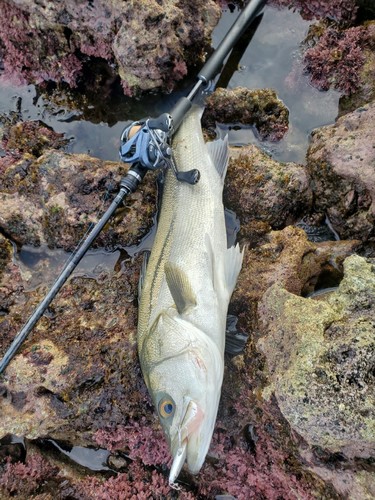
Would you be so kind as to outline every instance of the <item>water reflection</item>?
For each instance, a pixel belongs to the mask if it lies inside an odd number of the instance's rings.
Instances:
[[[313,128],[335,122],[340,94],[336,91],[321,92],[312,87],[307,76],[303,74],[300,45],[306,35],[310,22],[304,21],[298,13],[285,9],[266,7],[263,18],[250,44],[245,51],[238,67],[233,69],[233,75],[229,82],[228,87],[244,86],[250,88],[273,88],[290,110],[290,129],[284,139],[278,143],[260,143],[251,127],[222,127],[229,135],[230,143],[237,145],[252,143],[258,144],[276,159],[282,161],[304,162],[309,134]],[[147,116],[156,116],[170,109],[177,100],[189,87],[189,82],[184,82],[184,88],[169,95],[146,95],[141,100],[130,99],[122,95],[113,93],[109,102],[104,103],[97,100],[97,106],[90,104],[80,110],[66,109],[56,98],[54,103],[37,92],[34,86],[26,86],[15,89],[13,85],[7,84],[0,79],[0,114],[12,111],[19,112],[23,119],[40,119],[50,126],[57,132],[64,132],[71,140],[67,150],[74,153],[87,153],[103,159],[118,160],[119,138],[124,127],[134,120]],[[239,11],[230,12],[229,10],[224,13],[220,22],[213,34],[213,45],[216,47],[237,16]]]
[[[311,23],[302,19],[298,13],[285,9],[281,10],[267,6],[261,23],[241,60],[239,68],[234,73],[228,84],[229,89],[240,86],[251,88],[274,88],[289,110],[289,130],[284,139],[277,143],[259,142],[254,131],[251,127],[221,127],[229,136],[230,144],[241,145],[252,143],[259,145],[275,159],[281,161],[292,161],[304,163],[310,133],[314,128],[334,122],[337,115],[340,93],[334,90],[323,92],[317,90],[310,85],[308,76],[304,74],[301,58],[300,44],[304,39]],[[220,40],[220,34],[229,28],[237,13],[232,14],[228,11],[222,18],[214,34],[214,44],[218,44]]]
[[[25,291],[33,291],[41,285],[52,285],[59,273],[67,262],[71,254],[61,249],[49,249],[47,245],[43,245],[39,247],[24,245],[19,252],[15,252],[14,257],[15,262],[18,264],[23,280]],[[121,255],[119,250],[111,252],[100,249],[95,249],[87,252],[73,273],[73,277],[82,277],[94,279],[100,283],[102,283],[117,274],[117,265]]]

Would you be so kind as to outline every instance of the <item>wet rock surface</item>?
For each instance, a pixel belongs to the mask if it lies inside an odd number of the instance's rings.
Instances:
[[[362,3],[366,3],[367,0],[313,0],[315,1],[307,0],[270,0],[271,4],[282,7],[296,8],[305,19],[326,18],[344,23],[350,23],[354,21],[357,13],[358,4]]]
[[[55,150],[50,150],[38,157],[28,154],[6,168],[0,179],[0,188],[3,200],[0,210],[0,218],[2,230],[11,240],[20,245],[28,244],[38,246],[45,244],[52,249],[57,247],[72,251],[90,227],[90,223],[95,223],[108,205],[108,199],[113,197],[117,192],[120,179],[126,172],[126,167],[121,163],[102,161],[86,155],[71,155]],[[151,181],[142,185],[141,189],[127,199],[124,206],[119,208],[117,217],[99,237],[95,244],[101,247],[112,248],[117,245],[127,246],[136,244],[151,226],[155,203],[155,188]],[[139,224],[141,215],[143,223]],[[118,219],[124,222],[118,224]]]
[[[240,148],[231,148],[231,157],[228,169],[227,181],[224,191],[224,203],[240,217],[241,225],[239,237],[244,235],[251,244],[259,240],[272,229],[279,229],[295,222],[300,218],[302,213],[309,212],[312,205],[312,193],[305,168],[295,163],[278,163],[254,146],[247,146]]]
[[[108,85],[119,76],[125,93],[129,95],[142,91],[160,88],[172,88],[176,82],[186,75],[188,66],[200,62],[207,47],[211,31],[218,21],[220,13],[219,7],[211,0],[207,2],[194,1],[186,4],[176,1],[163,2],[163,6],[155,0],[146,2],[139,0],[124,2],[118,0],[89,2],[65,0],[59,3],[46,1],[36,2],[7,0],[2,3],[2,18],[0,36],[5,74],[22,81],[37,83],[49,80],[59,83],[64,82],[73,87],[78,85],[93,62],[103,60],[107,62],[107,70],[98,74],[97,86]],[[194,23],[190,20],[194,11]]]
[[[307,155],[307,167],[314,183],[315,203],[316,208],[327,213],[333,226],[342,239],[357,238],[363,241],[374,241],[374,219],[375,209],[374,172],[375,150],[373,146],[375,115],[375,103],[370,103],[350,113],[339,118],[334,125],[324,127],[313,132],[312,139]]]
[[[293,163],[278,163],[254,146],[232,148],[224,195],[225,205],[235,211],[241,223],[239,241],[247,246],[243,268],[228,311],[237,318],[237,329],[249,337],[243,353],[226,358],[222,396],[213,441],[202,471],[195,478],[183,471],[179,492],[168,487],[169,453],[140,372],[136,351],[138,281],[142,258],[135,249],[150,229],[156,208],[155,178],[149,173],[136,193],[129,198],[95,243],[98,271],[73,276],[63,288],[0,379],[0,498],[56,499],[153,498],[207,499],[229,494],[239,500],[251,498],[288,499],[369,499],[374,497],[374,386],[373,331],[374,327],[373,194],[373,102],[314,132],[306,167]],[[126,165],[64,152],[66,140],[39,122],[23,122],[16,116],[2,118],[2,156],[0,162],[0,352],[1,356],[46,292],[56,270],[50,258],[56,252],[71,251],[115,195]],[[350,24],[353,1],[314,2],[293,2],[302,12],[333,16]],[[89,24],[103,6],[95,2],[82,32],[71,28],[80,3],[68,7],[59,22],[70,28],[74,51],[91,34]],[[40,11],[51,24],[60,5],[40,2]],[[271,134],[276,121],[267,122],[266,109],[261,109],[256,126]],[[148,28],[167,22],[154,2],[138,15],[149,15],[153,6],[156,17]],[[109,41],[112,17],[102,18],[98,37]],[[18,2],[34,30],[37,17],[24,2]],[[84,49],[105,59],[108,44]],[[124,79],[125,90],[136,91],[138,83]],[[137,12],[126,21],[139,31]],[[71,84],[75,85],[77,74],[70,66]],[[276,102],[282,120],[286,120],[285,109]],[[243,106],[236,111],[239,121],[245,112]],[[26,21],[17,10],[21,29]],[[141,4],[127,1],[125,9]],[[64,77],[64,63],[56,79]],[[111,254],[111,265],[101,262]],[[32,280],[39,273],[45,279]],[[342,241],[335,241],[337,231]]]
[[[258,328],[258,315],[257,306],[263,295],[271,286],[277,283],[285,287],[288,291],[297,295],[306,295],[322,288],[327,288],[339,283],[342,277],[342,265],[345,258],[357,250],[361,246],[359,241],[326,242],[317,244],[308,241],[305,232],[300,228],[289,226],[281,231],[272,231],[260,242],[253,248],[249,248],[244,257],[244,266],[245,272],[241,272],[231,303],[230,310],[239,317],[242,327],[255,334]]]
[[[139,370],[135,346],[137,284],[141,259],[132,260],[123,252],[112,273],[101,279],[72,278],[65,286],[8,368],[1,382],[2,404],[1,436],[17,435],[26,438],[27,453],[23,464],[17,463],[18,449],[9,453],[15,462],[4,462],[1,483],[3,494],[18,497],[57,490],[61,498],[100,498],[100,496],[148,492],[145,482],[154,484],[155,494],[168,495],[167,477],[168,453]],[[282,283],[295,293],[306,293],[314,289],[320,276],[342,266],[343,259],[359,247],[360,242],[328,242],[316,245],[308,241],[304,230],[290,226],[267,235],[268,229],[255,242],[250,222],[241,233],[241,239],[252,241],[230,309],[239,316],[239,328],[252,334],[245,353],[228,362],[216,434],[205,466],[198,479],[185,476],[185,498],[229,493],[245,499],[255,491],[272,499],[275,491],[287,498],[292,484],[301,498],[312,498],[316,495],[335,499],[334,489],[314,471],[302,468],[299,449],[293,442],[289,427],[276,404],[259,399],[259,376],[263,381],[264,361],[256,348],[257,317],[256,304],[274,282]],[[9,214],[25,214],[25,206],[30,206],[30,217],[35,219],[34,233],[27,224],[22,243],[30,244],[36,234],[42,243],[68,248],[80,234],[80,225],[74,223],[77,213],[84,219],[101,204],[106,185],[98,179],[110,178],[113,183],[120,178],[119,165],[48,149],[37,158],[31,154],[29,175],[19,176],[23,157],[5,170],[2,179],[2,196],[12,195],[12,203],[7,201]],[[238,151],[234,150],[228,180],[236,172],[248,192],[244,194],[239,217],[250,220],[254,190],[258,193],[259,209],[273,218],[283,192],[303,192],[306,180],[300,167],[293,164],[279,166],[251,148],[239,158]],[[19,262],[13,258],[14,250],[8,238],[17,239],[18,231],[4,217],[1,222],[4,235],[1,240],[1,300],[5,307],[1,324],[1,353],[5,350],[45,292],[46,285],[31,291]],[[126,212],[132,216],[104,232],[99,244],[114,248],[138,240],[144,234],[137,199],[146,211],[144,217],[150,220],[155,204],[154,180],[149,176]],[[46,439],[78,446],[97,446],[110,452],[110,463],[118,464],[117,453],[124,454],[119,470],[110,478],[85,468],[79,476],[65,465],[67,458],[43,445]],[[62,192],[67,200],[63,217],[58,215],[48,227],[62,226],[62,231],[49,233],[41,222],[49,199],[62,199]],[[281,175],[302,179],[301,184],[281,182],[278,194],[269,199]],[[254,156],[264,173],[249,176],[249,162]],[[81,195],[78,187],[82,184],[97,187]],[[306,187],[305,198],[305,211],[310,207],[311,193]],[[237,199],[227,191],[227,205]],[[291,222],[298,217],[289,206]],[[35,478],[43,478],[43,486],[38,486]],[[263,190],[265,178],[272,186]],[[21,484],[14,477],[23,477]],[[217,480],[218,467],[222,473]]]
[[[236,124],[250,125],[255,126],[257,132],[262,140],[276,141],[281,139],[288,130],[288,109],[276,95],[275,91],[271,89],[266,89],[254,90],[240,87],[230,90],[222,88],[218,88],[207,98],[207,106],[204,113],[202,123],[207,128],[214,127],[216,123]]]

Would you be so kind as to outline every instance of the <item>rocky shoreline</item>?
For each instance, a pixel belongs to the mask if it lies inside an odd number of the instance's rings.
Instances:
[[[323,80],[334,87],[341,78],[340,116],[335,123],[313,131],[305,165],[277,162],[254,145],[232,149],[224,194],[225,206],[234,211],[242,224],[237,238],[247,246],[244,265],[228,311],[237,318],[237,329],[249,337],[243,353],[227,358],[221,403],[213,442],[203,469],[197,477],[182,474],[180,491],[169,490],[167,469],[171,459],[141,375],[136,353],[137,287],[142,258],[125,250],[140,243],[152,227],[157,199],[155,175],[150,174],[96,241],[95,247],[120,254],[113,268],[89,277],[75,276],[65,285],[0,380],[0,498],[52,499],[209,498],[229,494],[239,500],[248,498],[287,499],[369,499],[375,496],[374,465],[375,439],[374,401],[375,249],[375,83],[375,32],[371,2],[350,0],[275,2],[281,9],[290,4],[306,16],[320,16],[304,42],[307,65],[313,85],[324,57],[331,61]],[[0,29],[0,53],[10,77],[41,83],[48,80],[79,87],[83,69],[95,57],[108,61],[112,79],[120,78],[125,93],[137,94],[155,88],[171,89],[186,72],[197,50],[202,59],[220,12],[219,2],[193,2],[199,18],[191,24],[192,13],[182,2],[128,1],[119,14],[120,2],[89,2],[84,22],[78,23],[82,2],[6,2],[2,13],[13,30]],[[16,255],[25,246],[72,251],[116,191],[127,165],[63,151],[67,140],[40,122],[22,121],[17,114],[0,117],[3,154],[0,163],[0,349],[1,356],[49,287],[47,283],[36,288]],[[204,120],[208,136],[215,121],[252,124],[266,140],[279,140],[288,130],[288,111],[272,90],[219,89],[211,96]],[[76,448],[108,450],[105,468],[96,472],[67,458]],[[52,46],[58,46],[60,63],[43,68]],[[42,269],[50,278],[57,272],[41,254]],[[350,65],[358,46],[365,57],[360,67]],[[147,53],[150,60],[141,68],[139,62]],[[26,43],[32,52],[19,57]],[[131,45],[143,35],[144,45]],[[162,29],[162,44],[154,44]],[[367,20],[358,22],[360,12]],[[149,67],[148,78],[142,72]]]

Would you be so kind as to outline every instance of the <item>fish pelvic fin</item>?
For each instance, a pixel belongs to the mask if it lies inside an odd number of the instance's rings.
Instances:
[[[179,314],[185,313],[197,304],[196,296],[193,290],[187,274],[180,268],[176,265],[170,262],[166,263],[164,268],[167,284]]]
[[[229,158],[228,143],[228,136],[226,135],[224,139],[217,139],[211,142],[206,143],[207,150],[212,160],[219,175],[223,182],[226,174],[228,163]]]

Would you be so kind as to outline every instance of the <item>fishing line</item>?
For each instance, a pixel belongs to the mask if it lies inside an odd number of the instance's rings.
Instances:
[[[198,97],[221,71],[225,60],[248,26],[256,20],[267,0],[250,0],[245,6],[223,39],[204,65],[197,77],[197,82],[187,97],[181,97],[173,107],[169,113],[164,113],[156,118],[150,118],[142,122],[135,122],[125,129],[121,137],[120,159],[126,163],[130,163],[130,168],[125,176],[120,180],[120,188],[115,198],[95,226],[90,224],[86,232],[65,264],[62,271],[47,294],[37,307],[24,326],[16,336],[0,362],[0,373],[4,370],[52,301],[98,236],[127,195],[135,191],[148,171],[168,167],[174,171],[178,181],[193,184],[199,181],[199,171],[195,169],[185,172],[179,172],[173,162],[173,152],[171,148],[172,137],[178,129],[186,115],[193,105],[193,100]]]

